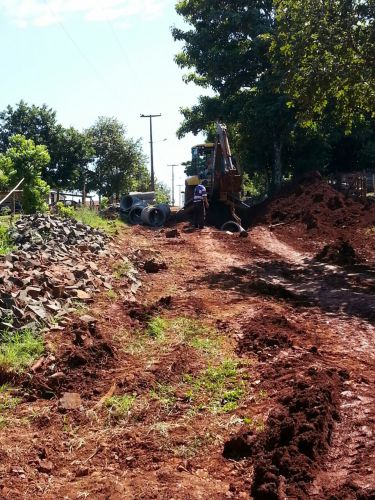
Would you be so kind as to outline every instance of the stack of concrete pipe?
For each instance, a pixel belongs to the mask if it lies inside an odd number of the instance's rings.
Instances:
[[[132,225],[142,224],[154,227],[161,227],[166,223],[170,216],[170,207],[166,204],[155,204],[155,192],[149,192],[145,193],[131,193],[123,197],[121,200],[120,206],[122,213],[126,214],[129,221]]]

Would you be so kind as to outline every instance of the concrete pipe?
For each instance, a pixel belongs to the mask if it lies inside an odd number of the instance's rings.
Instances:
[[[122,197],[121,199],[120,206],[121,211],[125,212],[129,212],[132,207],[136,205],[142,204],[145,206],[154,202],[155,194],[154,192],[149,192],[147,193],[131,193]]]
[[[152,227],[160,227],[164,225],[166,221],[166,216],[165,211],[161,210],[160,208],[154,207],[148,207],[150,206],[143,208],[141,215],[141,219],[143,223]]]
[[[135,205],[130,209],[129,214],[129,223],[133,225],[142,224],[142,220],[141,216],[143,211],[146,205],[140,204],[137,205]]]
[[[225,223],[221,228],[222,231],[229,231],[233,233],[242,233],[246,232],[244,228],[241,225],[234,221],[229,221]]]
[[[165,222],[170,218],[171,212],[170,206],[167,204],[159,204],[154,207],[162,211],[165,215]]]
[[[125,212],[129,212],[133,206],[139,204],[141,200],[134,196],[130,195],[126,195],[121,198],[120,207],[121,211]]]
[[[133,192],[129,193],[129,195],[143,201],[147,201],[147,203],[151,205],[155,203],[155,200],[156,194],[153,190],[153,192]]]

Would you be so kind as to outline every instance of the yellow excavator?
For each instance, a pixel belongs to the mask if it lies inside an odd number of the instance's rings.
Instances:
[[[192,161],[189,170],[194,174],[185,180],[185,210],[187,210],[193,205],[194,190],[197,185],[203,181],[206,187],[210,206],[208,213],[208,219],[216,219],[215,215],[219,212],[229,212],[228,215],[221,214],[224,218],[229,216],[234,221],[240,223],[240,219],[235,212],[236,208],[248,208],[248,206],[241,201],[242,179],[242,175],[235,159],[233,158],[228,138],[226,125],[216,122],[216,138],[214,143],[209,143],[197,145],[192,148]]]

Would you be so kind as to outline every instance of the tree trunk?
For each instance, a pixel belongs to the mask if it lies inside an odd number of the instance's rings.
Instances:
[[[281,141],[274,140],[274,160],[272,172],[272,191],[276,191],[280,189],[282,180],[282,148],[283,146]]]

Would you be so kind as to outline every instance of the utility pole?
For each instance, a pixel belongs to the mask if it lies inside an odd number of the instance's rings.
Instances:
[[[175,203],[174,190],[174,167],[179,166],[179,164],[171,164],[166,166],[172,167],[172,205],[173,207]]]
[[[181,200],[182,189],[183,185],[179,184],[180,185],[177,185],[179,192],[179,207],[183,206],[182,205]]]
[[[153,141],[152,122],[152,118],[159,117],[161,116],[161,114],[153,115],[147,115],[141,114],[140,117],[145,118],[149,118],[150,124],[150,151],[151,171],[151,185],[150,187],[151,191],[155,191],[155,179],[154,168],[153,147]]]

